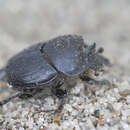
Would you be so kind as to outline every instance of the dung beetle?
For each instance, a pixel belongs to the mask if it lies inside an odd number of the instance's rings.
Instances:
[[[102,70],[103,66],[109,64],[109,60],[100,54],[103,52],[103,48],[98,48],[100,49],[96,50],[96,43],[95,43],[91,45],[86,45],[82,37],[83,36],[73,35],[62,35],[64,36],[59,36],[48,41],[43,43],[39,43],[30,47],[30,48],[26,49],[19,53],[15,56],[10,59],[6,67],[0,71],[0,75],[1,79],[4,77],[6,77],[8,84],[12,86],[12,88],[17,90],[18,92],[13,96],[6,99],[2,101],[0,101],[0,105],[4,105],[5,104],[14,98],[18,97],[21,98],[27,98],[32,97],[43,89],[48,88],[51,90],[52,94],[59,98],[60,102],[58,108],[59,111],[62,110],[64,103],[65,105],[65,100],[67,96],[68,91],[71,87],[71,82],[76,79],[79,78],[89,83],[89,81],[97,81],[85,74],[90,70],[93,70],[95,73]],[[64,90],[62,87],[65,83],[67,87],[66,86]]]

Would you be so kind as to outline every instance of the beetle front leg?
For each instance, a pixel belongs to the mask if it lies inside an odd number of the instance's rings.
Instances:
[[[87,83],[91,85],[95,85],[102,86],[108,84],[110,82],[107,80],[96,80],[90,77],[87,77],[83,76],[85,77],[80,77],[81,80],[86,82]]]
[[[89,77],[81,77],[79,78],[83,81],[86,81],[84,82],[88,84],[86,86],[84,83],[84,91],[87,96],[88,96],[89,93],[89,96],[95,95],[96,93],[96,91],[100,90],[102,86],[103,89],[101,89],[105,91],[103,92],[105,92],[111,88],[111,82],[107,80],[103,79],[104,80],[96,80]]]

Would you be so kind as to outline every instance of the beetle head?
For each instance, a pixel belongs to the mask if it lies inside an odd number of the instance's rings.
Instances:
[[[101,46],[96,52],[96,43],[93,43],[93,44],[85,48],[85,54],[88,58],[89,57],[102,53],[103,53],[104,50]]]
[[[96,75],[97,72],[103,71],[103,69],[104,65],[108,65],[109,64],[109,60],[100,54],[103,53],[104,49],[102,48],[98,48],[100,49],[96,50],[96,43],[93,43],[93,44],[85,48],[85,57],[87,65],[89,68],[90,69],[94,70]]]

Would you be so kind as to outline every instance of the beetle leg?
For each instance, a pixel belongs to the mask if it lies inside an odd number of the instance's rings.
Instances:
[[[19,96],[19,98],[24,99],[31,98],[32,97],[39,92],[39,89],[35,89],[37,90],[30,90],[30,92],[25,92],[28,90],[24,90],[22,95]]]
[[[55,111],[55,113],[59,113],[62,112],[64,106],[66,102],[66,97],[62,97],[62,98],[58,100],[60,101],[58,107]]]
[[[91,85],[97,85],[102,86],[110,83],[109,82],[108,80],[96,80],[90,77],[84,77],[86,76],[82,77],[84,76],[80,77],[81,80],[86,82]]]
[[[18,93],[8,98],[1,101],[0,102],[0,106],[1,106],[7,103],[13,99],[19,97],[23,95],[23,93]]]
[[[19,98],[25,99],[33,97],[38,91],[38,90],[34,91],[33,91],[29,93],[26,93],[26,90],[24,93],[24,91],[20,93],[18,93],[8,98],[3,100],[4,101],[0,101],[0,106],[1,106],[7,103],[13,99],[18,97]]]
[[[67,94],[66,90],[56,90],[58,94],[59,92],[60,94],[61,95],[56,95],[59,99],[59,104],[57,110],[56,109],[55,113],[60,112],[62,111],[64,104],[65,106]]]
[[[22,99],[27,99],[33,97],[33,95],[31,94],[23,94],[18,97]]]
[[[59,83],[56,87],[52,88],[52,93],[59,99],[59,103],[58,107],[55,111],[56,114],[58,111],[58,113],[61,112],[66,101],[67,93],[67,91],[60,88],[63,84],[64,83]]]

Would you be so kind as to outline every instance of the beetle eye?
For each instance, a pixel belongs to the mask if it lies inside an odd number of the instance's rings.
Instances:
[[[40,52],[43,53],[43,49],[45,45],[44,43],[40,48]]]

